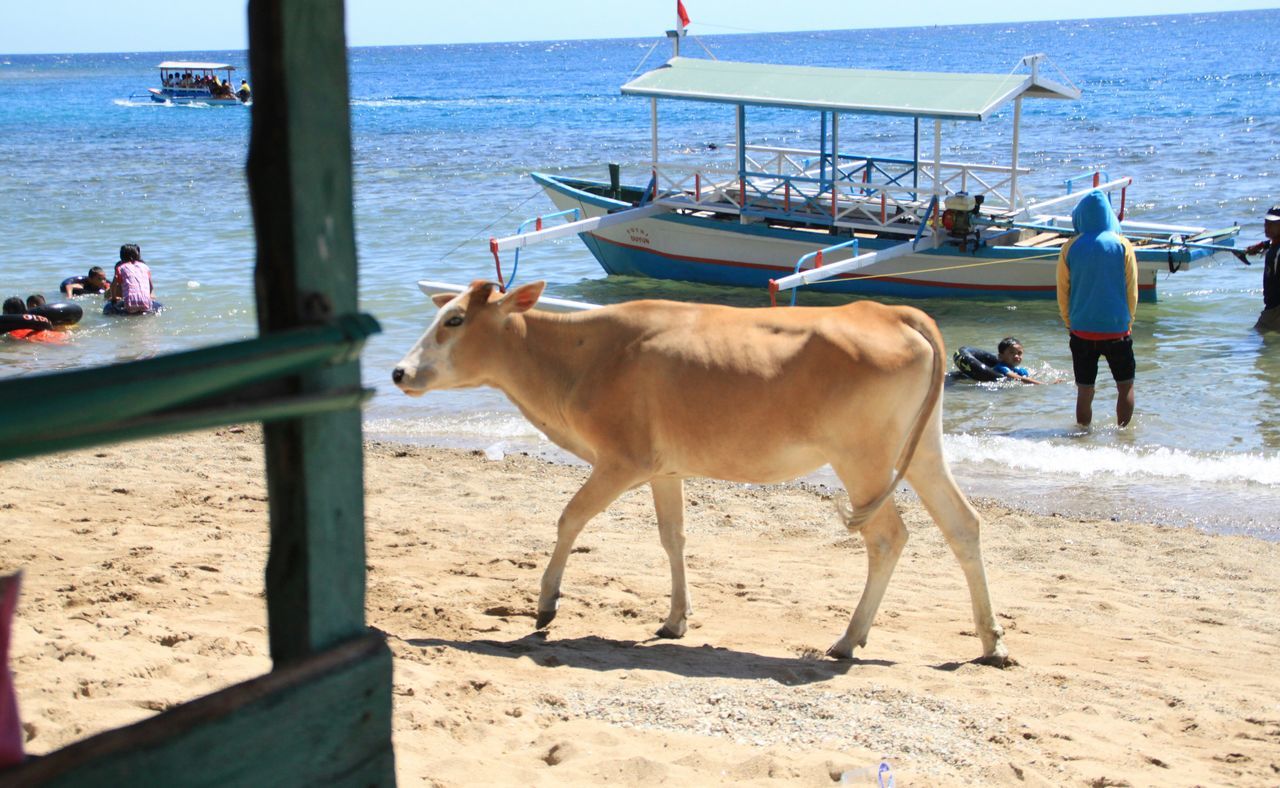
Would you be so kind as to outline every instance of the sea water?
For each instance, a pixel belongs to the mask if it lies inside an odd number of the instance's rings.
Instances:
[[[438,393],[410,400],[390,385],[389,370],[426,325],[432,311],[414,283],[421,278],[464,282],[494,275],[486,240],[553,208],[527,177],[533,170],[605,179],[609,161],[621,164],[624,181],[645,183],[650,139],[647,101],[620,96],[618,86],[669,53],[655,38],[351,49],[349,62],[361,306],[384,326],[362,355],[365,382],[377,391],[365,414],[369,436],[505,451],[554,451],[502,396],[489,390]],[[87,315],[63,346],[0,341],[0,376],[9,377],[141,358],[254,336],[254,236],[244,174],[251,115],[244,107],[165,106],[126,98],[154,84],[161,59],[229,61],[252,83],[245,52],[0,56],[0,294],[55,293],[58,282],[95,264],[110,269],[123,242],[140,244],[167,310],[152,318],[101,317],[96,299],[82,299]],[[938,321],[948,345],[989,347],[1009,333],[1022,340],[1032,373],[1057,385],[949,383],[946,392],[946,451],[965,490],[1037,511],[1155,521],[1280,538],[1280,340],[1250,330],[1261,304],[1261,269],[1222,255],[1207,267],[1159,277],[1160,303],[1140,305],[1135,330],[1137,410],[1132,427],[1114,428],[1114,387],[1103,363],[1090,430],[1075,427],[1070,355],[1055,303],[941,300],[921,304]],[[1112,177],[1133,176],[1127,207],[1131,219],[1217,227],[1239,223],[1245,244],[1261,238],[1261,216],[1280,196],[1280,52],[1264,42],[1280,18],[1274,10],[1109,20],[706,37],[699,41],[721,59],[852,67],[1008,73],[1024,54],[1047,53],[1049,74],[1082,88],[1081,101],[1026,100],[1020,145],[1024,193],[1043,199],[1064,193],[1064,179],[1102,168]],[[520,280],[545,279],[552,295],[608,303],[646,295],[764,306],[764,292],[605,277],[583,245],[574,237],[524,252]],[[733,141],[732,109],[668,102],[661,106],[664,158]],[[945,159],[1007,164],[1011,107],[989,123],[944,123]],[[910,122],[845,116],[841,124],[842,150],[904,156],[912,150]],[[754,110],[748,130],[754,143],[814,147],[817,116]],[[801,303],[837,303],[833,297],[802,293]]]

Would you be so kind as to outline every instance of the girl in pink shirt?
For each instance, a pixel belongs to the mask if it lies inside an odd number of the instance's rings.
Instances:
[[[139,247],[134,244],[126,244],[120,248],[120,261],[115,268],[115,275],[107,294],[108,301],[104,309],[104,313],[113,314],[140,314],[152,311],[160,305],[153,300],[154,290],[149,266],[142,260]]]

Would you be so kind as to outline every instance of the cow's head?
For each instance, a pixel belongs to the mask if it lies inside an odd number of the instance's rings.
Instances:
[[[392,381],[408,395],[420,396],[431,390],[471,387],[488,384],[494,351],[511,315],[528,311],[537,301],[546,285],[542,281],[521,286],[503,294],[495,283],[477,280],[459,295],[437,294],[432,299],[439,311],[423,335],[392,371]]]

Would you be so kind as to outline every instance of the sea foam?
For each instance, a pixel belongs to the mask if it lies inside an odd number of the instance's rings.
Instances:
[[[1018,470],[1067,477],[1087,478],[1100,475],[1198,482],[1229,482],[1268,485],[1280,484],[1280,457],[1255,453],[1195,452],[1164,447],[1073,446],[1047,441],[1030,441],[995,435],[954,434],[944,437],[944,452],[952,463],[990,463]]]

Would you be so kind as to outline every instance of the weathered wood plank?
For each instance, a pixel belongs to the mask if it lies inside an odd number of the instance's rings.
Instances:
[[[274,333],[258,338],[123,364],[0,381],[0,400],[15,404],[0,414],[0,460],[159,434],[165,424],[175,431],[247,420],[254,398],[276,400],[283,391],[268,389],[251,390],[247,385],[337,362],[346,364],[362,347],[366,338],[380,329],[376,321],[368,315],[348,315],[330,324]],[[352,408],[364,400],[359,388],[341,390]],[[185,421],[178,411],[184,407],[201,410],[201,417]],[[94,391],[95,409],[82,408],[85,391]],[[316,410],[314,402],[298,404],[298,415]],[[221,420],[210,416],[220,405],[226,414]],[[279,412],[272,402],[263,411]]]
[[[345,786],[394,784],[394,760],[390,742],[392,657],[381,635],[371,633],[261,677],[187,703],[136,724],[103,733],[0,773],[0,784],[21,788],[28,786],[94,786],[98,788],[155,786]]]
[[[349,105],[342,3],[337,0],[252,0],[250,7],[250,63],[255,82],[249,176],[258,242],[256,275],[259,328],[264,333],[327,320],[356,311],[357,289],[351,178]],[[360,413],[352,411],[312,416],[268,425],[264,431],[271,518],[271,546],[267,572],[269,629],[272,656],[278,666],[344,639],[364,627],[363,475]],[[357,361],[297,376],[293,383],[299,395],[360,385]]]

